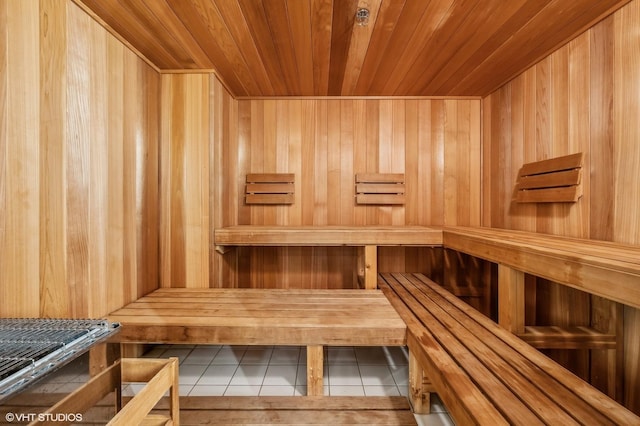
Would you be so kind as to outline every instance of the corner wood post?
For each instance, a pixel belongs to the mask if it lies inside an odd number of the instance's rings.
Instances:
[[[419,363],[418,359],[414,356],[413,352],[409,351],[409,392],[410,400],[414,413],[419,414],[430,414],[431,392],[435,392],[429,379],[425,375],[423,369]]]
[[[498,264],[498,322],[501,327],[515,334],[523,334],[525,331],[525,273],[501,264]]]
[[[324,396],[323,375],[324,364],[323,359],[323,345],[315,345],[313,346],[307,346],[307,396]]]

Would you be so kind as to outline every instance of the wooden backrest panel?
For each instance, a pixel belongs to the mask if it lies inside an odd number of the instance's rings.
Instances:
[[[246,176],[246,185],[245,198],[246,204],[293,204],[295,191],[295,175],[292,173],[279,173],[257,174],[253,173]]]
[[[516,200],[520,203],[572,202],[576,202],[582,195],[582,169],[584,154],[578,153],[561,157],[524,164],[519,172],[516,188]]]
[[[357,204],[405,204],[405,193],[404,174],[396,173],[375,174],[371,173],[358,173],[356,176],[356,200]]]

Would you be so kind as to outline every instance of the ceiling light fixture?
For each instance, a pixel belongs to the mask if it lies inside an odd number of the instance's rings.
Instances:
[[[369,21],[369,17],[370,11],[366,8],[358,8],[356,13],[355,20],[358,25],[363,26],[367,25]]]

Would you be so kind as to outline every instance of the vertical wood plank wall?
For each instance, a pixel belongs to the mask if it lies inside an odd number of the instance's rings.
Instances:
[[[158,108],[160,88],[159,74],[118,41],[73,3],[53,0],[0,0],[0,29],[4,42],[0,44],[0,301],[0,317],[100,317],[158,286]]]
[[[640,68],[640,2],[634,1],[580,36],[484,99],[483,104],[483,176],[484,186],[483,225],[613,241],[640,245],[640,119],[640,80],[637,73]],[[584,196],[575,204],[533,205],[512,203],[512,193],[518,169],[524,163],[575,152],[585,152],[588,173],[584,174]],[[538,282],[538,310],[532,315],[538,322],[573,323],[589,323],[599,301],[591,301],[581,293],[546,282]],[[640,413],[640,311],[626,306],[624,321],[625,345],[625,404]],[[569,358],[565,350],[565,362],[581,364],[580,370],[589,369],[588,353]]]
[[[214,175],[216,160],[216,147],[224,145],[229,133],[221,124],[226,114],[223,105],[231,105],[235,102],[215,77],[209,74],[164,74],[162,79],[161,148],[161,255],[161,287],[209,287],[213,269],[213,206],[223,204],[216,201],[215,189],[219,178]]]
[[[239,100],[237,108],[237,137],[229,140],[229,145],[224,147],[223,164],[234,166],[223,168],[218,176],[227,192],[224,205],[218,206],[223,225],[249,224],[260,225],[433,225],[451,224],[480,225],[480,101],[465,99],[291,99],[287,100]],[[221,268],[215,285],[258,287],[296,287],[349,288],[355,285],[355,249],[351,248],[242,248],[224,257],[235,268]],[[360,206],[355,204],[355,174],[360,172],[405,173],[407,200],[404,206]],[[272,206],[245,205],[243,198],[245,175],[249,173],[274,173],[295,173],[295,201],[294,205]],[[381,250],[380,270],[425,270],[430,264],[424,260],[434,255],[431,249],[388,248]]]

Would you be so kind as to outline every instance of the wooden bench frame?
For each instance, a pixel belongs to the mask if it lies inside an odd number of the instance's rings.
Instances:
[[[226,253],[230,247],[241,246],[352,246],[358,248],[358,260],[357,269],[361,287],[368,289],[377,289],[377,255],[379,246],[442,246],[443,241],[442,230],[437,227],[415,226],[363,226],[359,227],[349,226],[264,226],[240,225],[215,229],[214,236],[216,251],[220,253]]]
[[[179,426],[180,422],[179,416],[178,365],[178,358],[160,359],[133,359],[125,358],[117,361],[59,402],[44,413],[52,415],[59,414],[84,413],[109,394],[115,391],[115,405],[117,413],[109,422],[108,426],[125,426],[142,424],[149,425],[168,425]],[[147,382],[144,386],[126,405],[122,406],[121,384],[128,382]],[[169,394],[169,409],[170,417],[149,414],[159,401],[163,398],[168,390]],[[72,424],[58,421],[46,421],[47,417],[43,417],[43,421],[36,421],[30,424],[34,426]]]
[[[503,329],[491,328],[491,334],[513,340],[513,332],[534,343],[542,332],[544,341],[554,341],[553,332],[524,326],[524,295],[523,286],[525,274],[538,276],[603,297],[609,300],[640,308],[640,247],[604,242],[498,229],[455,227],[436,228],[432,227],[381,227],[309,226],[305,227],[253,226],[222,227],[215,230],[216,251],[223,253],[235,246],[354,246],[359,248],[359,267],[363,269],[365,289],[377,288],[377,247],[386,245],[439,246],[498,263],[499,279],[499,322]],[[436,365],[425,354],[423,332],[409,329],[407,341],[412,353],[410,364],[414,407],[426,406],[428,391],[436,389],[440,393],[457,393],[437,377],[446,373],[446,364]],[[597,338],[579,328],[574,330],[563,329],[563,340],[568,335],[573,336],[576,347],[590,346],[599,338],[601,347],[612,348],[611,337],[602,332]],[[456,397],[445,397],[448,408],[464,419],[471,414],[457,406]],[[322,365],[319,361],[322,345],[310,350],[314,354],[307,367],[318,369]],[[533,357],[539,352],[517,339],[513,344]],[[559,368],[555,363],[545,358],[536,360],[551,369]],[[584,386],[584,382],[576,378],[569,381],[574,385]],[[592,396],[598,395],[608,401],[600,392]],[[430,373],[424,376],[423,368]],[[411,329],[411,322],[404,318]],[[310,374],[310,382],[315,381]]]
[[[112,313],[109,317],[110,321],[120,322],[120,332],[112,339],[124,345],[146,343],[245,345],[272,345],[305,346],[307,350],[307,394],[311,396],[323,396],[324,346],[404,346],[406,342],[406,326],[381,291],[287,289],[159,289]]]
[[[379,285],[408,325],[408,345],[410,353],[410,395],[416,411],[429,399],[423,395],[426,376],[457,422],[467,424],[638,424],[640,418],[489,319],[423,275],[401,273],[380,275]]]

